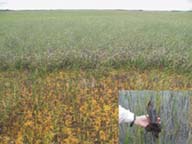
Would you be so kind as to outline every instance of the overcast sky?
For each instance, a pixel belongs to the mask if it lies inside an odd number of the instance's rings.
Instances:
[[[20,9],[18,10],[25,9],[133,9],[154,10],[192,10],[192,0],[0,0],[0,8],[3,9]]]

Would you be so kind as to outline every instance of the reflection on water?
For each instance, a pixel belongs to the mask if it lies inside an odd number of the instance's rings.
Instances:
[[[160,139],[154,140],[151,134],[152,133],[148,133],[143,129],[136,126],[130,127],[129,128],[129,124],[119,124],[119,140],[120,144],[192,144],[192,129],[191,124],[192,120],[190,116],[191,104],[191,100],[192,92],[188,91],[149,91],[119,91],[119,104],[135,113],[136,115],[140,115],[147,114],[146,105],[152,97],[154,100],[156,109],[158,114],[161,118],[161,122],[162,130],[158,138]]]

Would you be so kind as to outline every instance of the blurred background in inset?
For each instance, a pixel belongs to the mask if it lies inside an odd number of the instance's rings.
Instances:
[[[151,91],[147,90],[143,91],[123,91],[119,91],[119,105],[120,105],[129,110],[137,115],[147,114],[147,105],[150,99],[153,99],[155,104],[156,110],[161,119],[161,125],[162,129],[158,139],[154,140],[151,133],[144,131],[146,130],[137,126],[130,127],[129,124],[125,123],[119,125],[119,143],[122,144],[192,144],[192,120],[191,109],[192,99],[191,101],[192,91]]]

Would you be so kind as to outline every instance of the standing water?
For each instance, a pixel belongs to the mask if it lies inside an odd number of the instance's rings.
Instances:
[[[140,127],[136,126],[130,127],[129,124],[125,123],[119,125],[119,143],[122,144],[192,144],[192,125],[191,108],[192,99],[191,101],[192,91],[150,91],[146,90],[144,91],[119,91],[119,105],[121,105],[125,108],[133,112],[138,116],[147,114],[147,105],[150,100],[153,99],[155,106],[157,114],[161,119],[161,132],[158,139],[154,139],[151,133]]]

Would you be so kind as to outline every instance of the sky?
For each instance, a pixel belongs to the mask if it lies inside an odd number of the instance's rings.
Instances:
[[[0,9],[11,9],[15,10],[32,9],[125,9],[132,10],[136,9],[149,10],[192,10],[192,0],[0,0]]]

